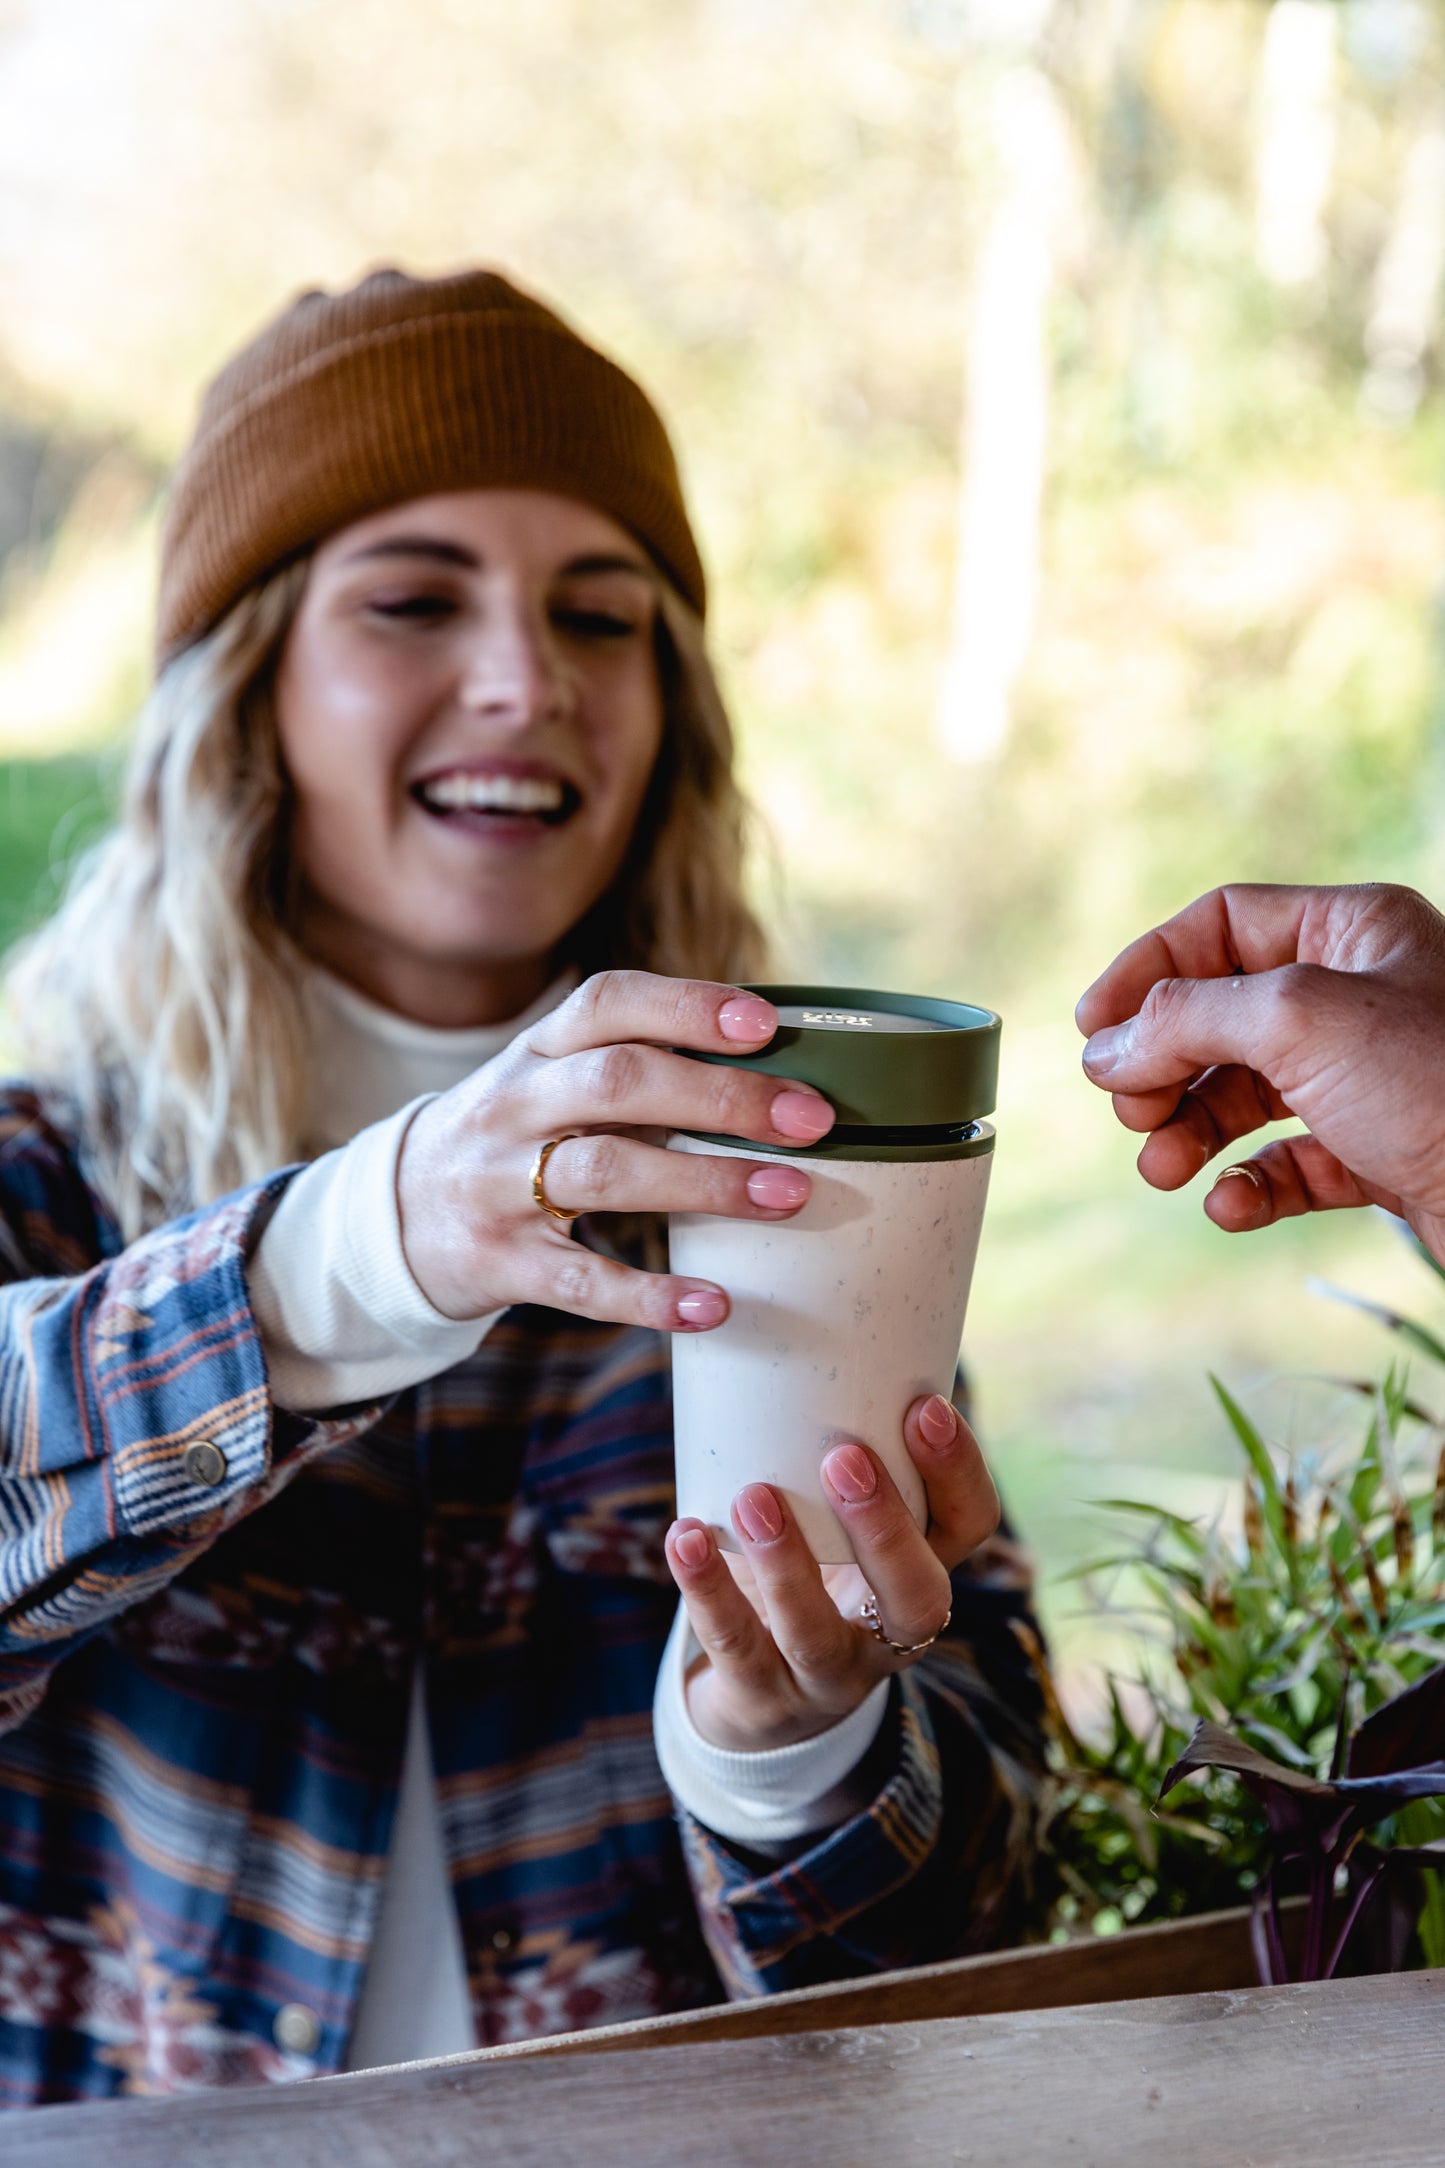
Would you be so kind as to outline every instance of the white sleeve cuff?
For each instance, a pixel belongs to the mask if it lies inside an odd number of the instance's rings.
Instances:
[[[298,1413],[333,1408],[389,1395],[444,1371],[475,1352],[501,1311],[480,1319],[456,1321],[435,1309],[414,1279],[403,1250],[396,1181],[400,1148],[425,1096],[313,1163],[290,1183],[247,1266],[253,1310],[259,1325],[275,1403]]]
[[[855,1711],[826,1732],[785,1748],[755,1752],[721,1749],[704,1740],[691,1721],[686,1702],[685,1667],[698,1648],[681,1602],[659,1671],[654,1704],[654,1741],[664,1777],[676,1801],[714,1834],[741,1845],[764,1846],[801,1838],[833,1827],[867,1802],[848,1797],[845,1787],[878,1735],[888,1707],[889,1681],[881,1681]]]

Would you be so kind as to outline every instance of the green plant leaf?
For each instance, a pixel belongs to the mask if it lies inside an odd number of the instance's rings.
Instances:
[[[1238,1720],[1240,1729],[1272,1750],[1278,1759],[1296,1768],[1312,1772],[1312,1756],[1290,1739],[1275,1725],[1258,1718],[1240,1716]]]
[[[1168,1528],[1187,1544],[1202,1548],[1207,1540],[1198,1520],[1179,1515],[1160,1505],[1137,1500],[1111,1497],[1088,1500],[1090,1507],[1103,1512],[1117,1512],[1149,1518]]]
[[[1122,1535],[1112,1558],[1084,1582],[1096,1616],[1138,1634],[1133,1680],[1106,1679],[1098,1717],[1074,1769],[1063,1771],[1044,1856],[1052,1862],[1059,1921],[1075,1932],[1097,1913],[1130,1925],[1238,1903],[1270,1884],[1272,1818],[1284,1853],[1312,1858],[1322,1893],[1304,1959],[1310,1976],[1326,1976],[1336,1958],[1324,1909],[1334,1861],[1355,1847],[1371,1878],[1383,1870],[1384,1845],[1420,1845],[1445,1834],[1445,1788],[1425,1751],[1445,1757],[1445,1708],[1437,1745],[1427,1730],[1414,1742],[1421,1766],[1365,1779],[1357,1767],[1330,1790],[1337,1720],[1343,1704],[1345,1735],[1402,1701],[1440,1665],[1445,1652],[1445,1433],[1409,1395],[1402,1360],[1373,1382],[1341,1381],[1341,1390],[1373,1404],[1353,1444],[1326,1431],[1277,1465],[1259,1429],[1217,1379],[1215,1393],[1241,1448],[1254,1501],[1252,1549],[1224,1535],[1218,1517],[1190,1516],[1134,1498],[1099,1501]],[[1157,1855],[1146,1864],[1129,1800],[1163,1798],[1167,1773],[1181,1774],[1201,1721],[1261,1759],[1253,1773],[1206,1765],[1191,1787],[1154,1811]],[[1445,1876],[1434,1856],[1399,1870],[1390,1903],[1418,1911],[1419,1953],[1434,1949],[1445,1964]],[[1356,1875],[1350,1905],[1357,1916],[1366,1883]],[[1311,1805],[1279,1806],[1298,1785]],[[1379,1840],[1366,1848],[1365,1829],[1380,1821]]]
[[[1372,1317],[1436,1362],[1445,1365],[1445,1345],[1425,1327],[1386,1306],[1356,1294],[1317,1277],[1311,1277],[1307,1282],[1310,1291],[1325,1299],[1337,1302]]]
[[[1274,1700],[1281,1700],[1301,1684],[1312,1680],[1329,1643],[1329,1622],[1316,1623],[1311,1621],[1275,1654],[1275,1662],[1292,1658],[1283,1671],[1266,1672],[1257,1681],[1257,1690]]]
[[[1285,1538],[1283,1504],[1279,1483],[1271,1456],[1260,1434],[1219,1378],[1210,1373],[1210,1382],[1260,1484],[1265,1520],[1281,1553],[1286,1555],[1292,1548]]]
[[[1320,1373],[1315,1375],[1315,1382],[1332,1385],[1340,1390],[1372,1400],[1380,1388],[1377,1380],[1356,1379]],[[1438,1420],[1433,1412],[1417,1401],[1407,1399],[1401,1402],[1403,1412],[1422,1425],[1434,1427]]]

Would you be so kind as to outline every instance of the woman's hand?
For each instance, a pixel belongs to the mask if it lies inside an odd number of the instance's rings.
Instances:
[[[935,1395],[912,1404],[904,1421],[905,1444],[926,1485],[930,1517],[926,1536],[918,1527],[881,1462],[861,1443],[840,1444],[821,1464],[829,1499],[853,1542],[858,1564],[821,1566],[814,1560],[780,1494],[765,1483],[751,1483],[738,1494],[732,1516],[742,1555],[722,1553],[706,1524],[692,1518],[675,1522],[667,1537],[667,1555],[704,1657],[688,1677],[688,1707],[695,1728],[714,1745],[747,1752],[786,1746],[829,1729],[861,1703],[878,1682],[915,1660],[886,1646],[859,1617],[860,1605],[871,1590],[883,1630],[904,1647],[936,1637],[950,1613],[950,1572],[998,1527],[997,1494],[973,1434],[947,1400]]]
[[[462,1084],[421,1109],[409,1129],[397,1171],[404,1254],[425,1296],[444,1314],[462,1320],[522,1301],[666,1331],[708,1331],[728,1316],[727,1296],[713,1283],[638,1271],[573,1244],[569,1228],[540,1211],[531,1193],[531,1170],[541,1144],[575,1131],[546,1161],[545,1192],[551,1203],[570,1212],[708,1213],[746,1219],[781,1220],[793,1216],[810,1196],[810,1179],[802,1167],[669,1152],[634,1133],[677,1128],[722,1133],[776,1148],[816,1142],[833,1124],[833,1109],[819,1092],[757,1072],[696,1062],[670,1048],[749,1055],[761,1049],[777,1030],[777,1013],[765,1000],[727,986],[613,971],[590,978],[563,1004]]]
[[[1311,1210],[1377,1204],[1405,1218],[1439,1261],[1445,1264],[1445,920],[1419,894],[1400,886],[1327,887],[1236,886],[1216,890],[1125,950],[1078,1004],[1086,1074],[1111,1096],[1122,1123],[1147,1134],[1139,1170],[1158,1189],[1178,1189],[1218,1154],[1271,1121],[1294,1115],[1309,1133],[1278,1139],[1218,1177],[1205,1211],[1226,1232],[1251,1230]]]

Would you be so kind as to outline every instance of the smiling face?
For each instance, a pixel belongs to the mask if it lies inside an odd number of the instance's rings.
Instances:
[[[601,511],[569,498],[533,491],[472,490],[411,501],[350,525],[317,548],[278,670],[276,708],[282,760],[295,791],[294,847],[301,888],[300,941],[312,956],[388,1006],[426,1023],[457,1025],[503,1020],[526,1006],[554,975],[557,947],[619,874],[662,740],[663,711],[654,640],[659,578],[641,547]]]

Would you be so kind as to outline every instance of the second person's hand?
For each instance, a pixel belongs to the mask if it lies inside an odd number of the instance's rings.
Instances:
[[[1445,1264],[1445,919],[1414,890],[1382,884],[1328,888],[1241,885],[1216,889],[1126,949],[1083,997],[1077,1011],[1088,1077],[1111,1096],[1120,1121],[1147,1136],[1138,1163],[1145,1180],[1161,1190],[1181,1187],[1218,1155],[1271,1122],[1294,1116],[1308,1133],[1275,1139],[1220,1177],[1206,1200],[1206,1212],[1225,1231],[1245,1232],[1306,1211],[1377,1204],[1405,1218],[1439,1261]]]

